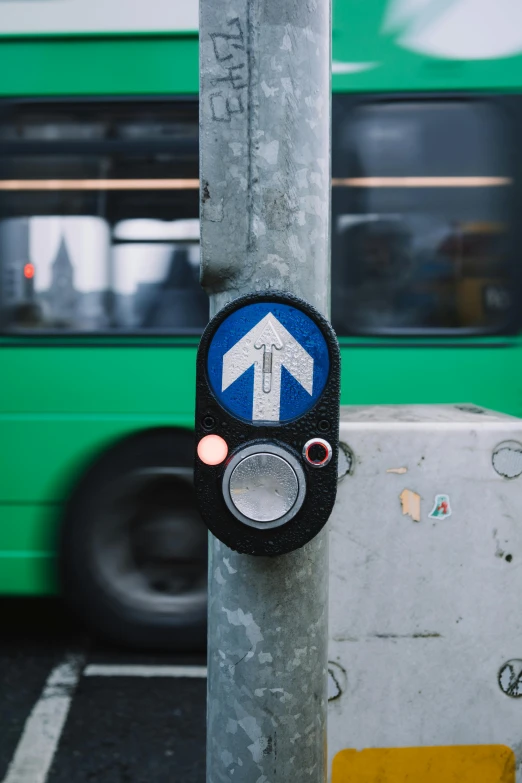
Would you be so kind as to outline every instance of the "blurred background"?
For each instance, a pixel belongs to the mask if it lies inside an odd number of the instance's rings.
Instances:
[[[198,65],[197,0],[0,0],[0,553],[0,602],[6,641],[0,651],[5,676],[0,712],[8,729],[0,760],[6,770],[28,711],[60,650],[92,650],[95,657],[158,655],[200,664],[205,646],[207,535],[195,508],[192,483],[195,358],[198,339],[208,320],[208,299],[199,285]],[[332,320],[342,349],[342,404],[462,402],[522,416],[522,278],[521,267],[522,2],[515,0],[334,0],[332,84]],[[92,774],[109,781],[164,779],[147,765],[136,779],[112,752],[109,775],[97,768]],[[198,704],[192,736],[202,738],[204,685],[179,697],[184,711]],[[139,714],[144,692],[130,706],[123,690],[113,696],[121,715]],[[70,760],[52,780],[70,780],[78,739],[69,741]],[[200,780],[202,751],[196,741],[198,762],[182,780]],[[80,737],[86,718],[79,715],[75,730]],[[95,711],[88,726],[102,720]]]

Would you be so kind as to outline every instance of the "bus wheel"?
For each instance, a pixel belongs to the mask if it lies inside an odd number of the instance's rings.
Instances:
[[[72,607],[96,633],[117,643],[133,647],[178,650],[204,648],[206,632],[206,586],[207,532],[196,509],[192,482],[193,434],[186,431],[158,429],[140,433],[119,442],[103,454],[84,475],[74,491],[66,509],[60,548],[60,569],[63,594]]]

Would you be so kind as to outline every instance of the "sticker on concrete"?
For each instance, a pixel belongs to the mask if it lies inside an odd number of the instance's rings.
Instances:
[[[443,519],[451,516],[452,512],[450,504],[450,500],[448,495],[441,494],[437,496],[436,494],[434,507],[429,515],[429,518],[434,519]]]
[[[516,478],[522,474],[522,444],[515,441],[506,441],[501,443],[495,448],[492,458],[493,467],[498,474],[505,478],[510,479]]]
[[[419,494],[408,489],[404,489],[399,497],[401,502],[403,515],[408,515],[416,522],[420,522],[421,517],[420,512],[420,504],[421,498]]]
[[[498,675],[498,680],[501,690],[507,695],[513,698],[518,698],[522,697],[522,660],[518,659],[511,659],[504,664],[501,668]]]
[[[351,750],[343,750],[334,757],[332,771],[332,783],[393,783],[516,783],[516,762],[515,755],[509,747],[502,745],[470,745],[465,746],[416,747],[406,748],[374,748],[361,751]]]

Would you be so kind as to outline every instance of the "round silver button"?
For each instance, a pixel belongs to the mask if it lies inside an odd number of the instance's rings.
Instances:
[[[232,502],[239,512],[250,519],[257,522],[272,522],[284,516],[294,505],[298,495],[299,486],[296,473],[286,460],[276,455],[268,453],[258,453],[247,457],[238,464],[233,471],[230,478],[230,494]]]
[[[306,490],[304,473],[297,460],[283,449],[272,444],[262,444],[248,447],[235,454],[226,469],[223,478],[223,488],[224,498],[230,510],[239,520],[252,527],[266,529],[280,526],[293,517],[302,505]]]

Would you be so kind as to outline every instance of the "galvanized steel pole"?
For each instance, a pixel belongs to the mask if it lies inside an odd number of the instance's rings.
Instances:
[[[200,0],[200,140],[202,284],[210,294],[212,314],[240,295],[270,289],[294,292],[327,315],[329,306],[330,138],[330,0]],[[305,547],[287,556],[260,558],[236,554],[210,535],[209,553],[209,613],[207,783],[272,783],[276,781],[322,781],[326,779],[327,627],[328,551],[326,530]]]

